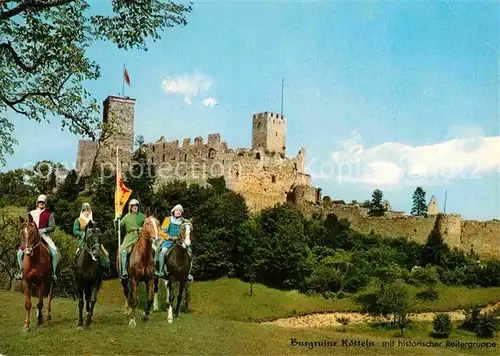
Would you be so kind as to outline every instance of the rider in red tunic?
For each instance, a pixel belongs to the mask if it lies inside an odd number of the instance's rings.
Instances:
[[[47,199],[45,195],[40,195],[37,200],[37,208],[30,213],[39,230],[42,240],[44,240],[52,256],[52,264],[53,272],[52,277],[55,282],[57,279],[56,274],[56,270],[58,262],[58,250],[49,234],[53,232],[55,228],[55,224],[54,215],[46,209]],[[21,245],[17,254],[17,258],[20,270],[15,277],[18,281],[22,279],[22,267],[24,250],[24,246]]]

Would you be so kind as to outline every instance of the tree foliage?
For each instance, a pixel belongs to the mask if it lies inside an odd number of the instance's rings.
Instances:
[[[370,203],[370,207],[369,214],[371,216],[383,216],[385,211],[385,209],[382,203],[383,194],[381,190],[377,189],[375,189],[372,195],[372,199]]]
[[[411,211],[411,214],[415,216],[425,216],[427,212],[426,200],[425,195],[426,194],[422,187],[417,187],[413,195],[413,203]]]
[[[139,1],[121,0],[109,1],[107,8],[84,0],[0,0],[0,163],[4,163],[4,154],[12,154],[12,148],[16,141],[12,138],[13,125],[4,115],[7,109],[25,117],[39,122],[47,120],[52,116],[62,119],[62,128],[68,127],[71,132],[88,136],[95,139],[98,120],[98,103],[84,87],[82,82],[99,79],[101,75],[99,65],[87,56],[87,49],[98,41],[109,41],[123,50],[136,49],[147,50],[147,40],[159,40],[161,32],[167,28],[187,25],[186,14],[192,11],[191,4],[187,6],[170,1],[158,0]]]

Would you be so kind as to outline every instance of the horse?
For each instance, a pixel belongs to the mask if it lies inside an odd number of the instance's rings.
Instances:
[[[125,313],[130,316],[129,327],[136,327],[135,316],[135,312],[138,304],[137,293],[137,287],[140,282],[145,282],[147,292],[147,302],[145,310],[143,314],[143,321],[149,321],[151,306],[153,302],[154,288],[154,278],[155,266],[153,254],[152,239],[159,240],[160,223],[154,216],[150,215],[149,207],[146,212],[146,217],[143,225],[140,231],[139,239],[130,252],[129,263],[127,268],[129,277],[122,279],[122,284],[126,300],[125,303]],[[117,251],[117,261],[120,261],[120,251]]]
[[[45,292],[49,289],[48,296],[48,302],[46,306],[46,312],[45,321],[48,322],[51,318],[52,301],[54,296],[54,289],[55,283],[52,279],[52,258],[50,252],[43,242],[37,226],[30,213],[27,220],[20,216],[21,231],[22,243],[24,247],[24,253],[22,267],[22,282],[25,298],[25,311],[26,309],[25,323],[23,329],[26,332],[30,330],[31,296],[31,287],[33,283],[38,287],[37,322],[37,326],[42,326],[44,322],[42,309]],[[58,251],[60,261],[61,261],[60,254]]]
[[[168,323],[173,323],[172,306],[175,297],[172,288],[173,284],[175,281],[179,282],[179,289],[177,299],[177,304],[173,316],[178,317],[180,313],[180,307],[187,282],[192,258],[188,252],[187,248],[191,245],[191,238],[192,224],[188,222],[184,222],[181,227],[180,237],[176,240],[174,245],[170,247],[165,256],[164,272],[166,276],[164,280],[166,292],[166,301],[168,305],[168,314],[167,319]],[[159,279],[155,277],[154,311],[158,311],[158,285]]]
[[[76,290],[79,300],[79,317],[77,326],[80,330],[83,329],[83,318],[84,294],[86,301],[86,309],[87,313],[85,323],[85,327],[91,326],[94,307],[97,301],[97,296],[100,287],[103,280],[103,276],[105,271],[100,262],[101,231],[90,221],[85,230],[85,235],[83,239],[83,247],[75,257],[75,274]]]

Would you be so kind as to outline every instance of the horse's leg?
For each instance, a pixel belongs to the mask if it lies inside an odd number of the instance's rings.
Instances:
[[[145,283],[146,285],[147,301],[146,308],[144,316],[144,321],[150,320],[149,319],[151,307],[153,303],[154,293],[154,279],[150,279]]]
[[[51,320],[51,308],[54,292],[54,283],[56,282],[50,281],[50,286],[48,296],[48,300],[46,306],[46,313],[45,320],[47,321]]]
[[[167,319],[168,323],[172,323],[173,322],[173,318],[172,305],[174,300],[174,296],[172,288],[173,281],[170,279],[165,282],[167,287],[168,309],[168,314]]]
[[[41,282],[38,287],[38,294],[37,313],[37,325],[39,326],[43,325],[43,306],[44,288],[44,284],[45,283]]]
[[[78,323],[77,327],[80,329],[83,329],[83,315],[84,299],[83,301],[84,295],[84,288],[80,285],[84,282],[78,280],[77,285],[77,291],[79,300],[78,304],[79,310],[79,316]]]
[[[175,310],[174,316],[177,317],[179,317],[180,312],[180,308],[184,290],[186,285],[186,283],[184,280],[180,280],[182,281],[179,281],[179,290],[177,298],[177,304]]]
[[[124,313],[125,315],[129,315],[130,314],[130,310],[129,303],[130,292],[128,284],[129,283],[129,279],[122,279],[122,281],[121,281],[124,292],[125,298]]]
[[[91,318],[91,307],[92,287],[92,283],[90,282],[88,282],[85,289],[86,310],[86,316],[85,323],[85,327],[89,327],[90,326]]]
[[[154,277],[154,298],[153,307],[153,311],[158,311],[159,309],[158,299],[159,285],[159,279],[158,277]]]
[[[27,280],[23,280],[23,285],[25,297],[25,309],[26,313],[25,318],[25,322],[24,326],[23,331],[29,331],[30,325],[30,317],[31,305],[31,293],[30,288],[31,284]]]
[[[100,283],[99,279],[92,284],[91,291],[91,299],[90,314],[89,321],[87,326],[90,326],[91,322],[92,324],[92,319],[95,305],[97,301],[98,288],[98,284]]]
[[[131,316],[129,324],[130,327],[135,327],[136,325],[135,318],[135,314],[138,301],[137,300],[137,282],[134,276],[131,279],[131,296],[129,304],[131,309]]]

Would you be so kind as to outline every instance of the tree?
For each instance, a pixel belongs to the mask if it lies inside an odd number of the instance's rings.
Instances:
[[[81,83],[90,80],[96,80],[101,77],[99,65],[86,56],[86,50],[97,41],[108,40],[121,49],[138,49],[147,50],[146,40],[150,39],[154,41],[160,39],[160,34],[165,28],[187,25],[185,15],[192,11],[191,4],[187,6],[164,0],[133,1],[127,0],[113,0],[110,9],[89,4],[86,0],[0,0],[0,163],[5,163],[3,156],[14,153],[12,147],[16,142],[12,137],[13,125],[4,116],[7,109],[38,122],[48,120],[47,116],[52,115],[62,119],[62,128],[68,127],[70,132],[84,135],[95,139],[95,126],[99,121],[99,106]]]
[[[372,195],[372,199],[370,203],[370,208],[369,215],[372,216],[383,216],[385,211],[385,209],[383,206],[382,202],[383,194],[381,190],[377,189],[375,189]]]
[[[427,212],[427,209],[425,195],[426,194],[422,187],[417,187],[413,195],[413,205],[411,210],[411,214],[415,216],[425,216]]]

